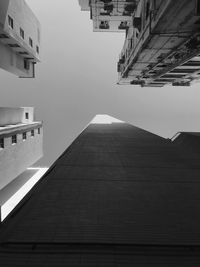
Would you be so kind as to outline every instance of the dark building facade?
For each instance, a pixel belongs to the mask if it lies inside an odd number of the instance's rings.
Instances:
[[[199,142],[198,136],[188,133],[182,134],[174,141],[164,139],[136,127],[123,123],[113,123],[109,124],[90,124],[58,159],[22,202],[0,226],[0,266],[12,267],[35,266],[39,267],[52,266],[80,266],[91,267],[104,266],[108,267],[149,266],[200,266],[200,172],[199,149],[193,150],[193,146],[198,147]]]

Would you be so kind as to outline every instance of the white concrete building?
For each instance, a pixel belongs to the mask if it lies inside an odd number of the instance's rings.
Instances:
[[[23,189],[24,194],[28,193],[26,185],[34,183],[31,179],[41,173],[42,175],[41,169],[27,169],[42,157],[43,153],[43,131],[42,122],[34,120],[34,109],[29,107],[22,108],[0,108],[0,197],[1,219],[2,221],[7,215],[5,206],[9,206],[10,210],[20,201],[23,196],[22,193],[18,195],[19,200],[12,201],[13,198],[20,189]],[[8,202],[12,200],[11,203]]]
[[[10,72],[22,78],[31,78],[35,77],[35,64],[40,61],[40,47],[41,29],[40,24],[38,20],[24,0],[1,0],[0,3],[0,67],[5,70]]]

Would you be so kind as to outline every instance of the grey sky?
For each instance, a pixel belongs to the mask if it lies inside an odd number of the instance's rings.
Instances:
[[[170,137],[179,130],[194,131],[200,131],[199,119],[200,115],[200,84],[190,87],[141,88],[137,86],[116,86],[117,76],[117,62],[124,40],[124,34],[116,33],[92,33],[92,23],[87,12],[81,12],[77,0],[70,1],[62,0],[26,0],[42,24],[42,42],[41,53],[42,63],[38,64],[36,70],[36,79],[20,79],[0,69],[1,91],[1,106],[35,106],[37,118],[44,121],[44,149],[45,155],[40,164],[49,166],[64,150],[94,116],[99,113],[107,114],[166,137]]]

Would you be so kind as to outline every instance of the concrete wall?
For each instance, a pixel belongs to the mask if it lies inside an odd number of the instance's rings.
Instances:
[[[38,160],[42,157],[43,153],[43,131],[40,127],[40,134],[38,134],[38,127],[34,131],[35,134],[32,138],[30,130],[32,128],[28,125],[26,129],[18,134],[17,135],[17,143],[12,145],[12,140],[11,135],[4,138],[5,147],[2,149],[0,149],[0,191],[4,187],[19,175],[24,172],[26,168],[34,164]],[[23,132],[27,132],[27,139],[23,141],[22,134]]]
[[[10,124],[14,124],[21,123],[23,114],[23,109],[19,108],[10,108],[0,107],[0,126],[4,126]]]
[[[0,38],[0,67],[20,77],[34,77],[34,62],[40,61],[39,53],[40,49],[41,29],[40,24],[36,17],[28,6],[24,0],[2,0],[0,3],[0,34],[6,34],[8,38]],[[8,15],[13,19],[13,28],[10,27],[8,23]],[[24,30],[24,39],[20,34],[20,29]],[[24,60],[28,61],[30,64],[28,68],[25,65]],[[29,38],[33,39],[32,40],[33,44],[32,47],[29,42]],[[9,45],[17,45],[20,47],[12,47],[11,49]]]
[[[34,108],[32,107],[24,107],[20,109],[24,110],[23,111],[22,119],[22,123],[30,123],[34,121]],[[26,113],[28,113],[28,120],[26,117]]]
[[[4,29],[4,31],[21,43],[22,46],[26,46],[35,56],[35,57],[39,57],[38,56],[36,52],[36,45],[40,46],[40,33],[41,29],[40,24],[36,17],[28,6],[24,0],[10,0],[7,12],[7,17],[8,15],[12,17],[14,21],[14,27],[12,30],[8,24],[8,19],[5,20]],[[25,35],[24,41],[20,36],[20,29],[21,27],[24,31]],[[33,49],[29,44],[29,36],[33,41]]]
[[[81,10],[84,11],[89,11],[90,10],[89,1],[90,0],[79,0],[79,5],[81,6]]]
[[[30,66],[30,69],[28,70],[24,68],[24,57],[23,57],[16,53],[16,51],[15,51],[6,45],[0,42],[0,68],[1,68],[20,77],[33,77],[34,75],[34,67],[31,62]]]
[[[34,120],[34,108],[32,107],[14,108],[0,107],[0,127],[5,126],[10,124],[27,123],[27,124],[33,122]],[[28,119],[26,119],[26,113],[28,113]],[[1,131],[0,133],[1,135]]]
[[[0,3],[0,25],[2,28],[5,23],[7,12],[9,4],[9,0],[1,0]]]

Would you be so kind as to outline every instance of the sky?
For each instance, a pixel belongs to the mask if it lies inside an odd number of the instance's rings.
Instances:
[[[77,0],[70,1],[62,0],[26,0],[38,18],[42,27],[41,63],[36,65],[36,79],[20,79],[7,72],[0,70],[1,90],[0,105],[14,107],[23,106],[34,106],[36,111],[36,119],[44,121],[44,158],[39,162],[41,166],[49,167],[76,137],[96,114],[108,114],[118,119],[152,132],[165,138],[171,138],[177,131],[200,131],[200,83],[189,87],[176,87],[166,86],[162,88],[142,88],[138,86],[123,86],[117,85],[117,61],[125,39],[125,33],[94,33],[92,29],[92,23],[89,12],[81,12]]]

